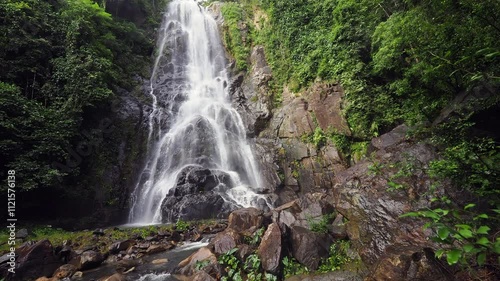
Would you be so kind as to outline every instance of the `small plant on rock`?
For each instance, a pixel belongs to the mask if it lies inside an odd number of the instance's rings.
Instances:
[[[282,261],[284,267],[283,268],[283,273],[285,278],[289,277],[290,276],[302,274],[307,273],[309,272],[308,268],[301,264],[297,262],[294,258],[290,257],[284,257]]]
[[[241,281],[243,280],[241,276],[240,262],[235,255],[236,251],[237,253],[238,248],[234,248],[221,255],[218,259],[219,264],[223,265],[228,276],[224,276],[220,279],[223,281],[227,281],[231,280],[236,281]]]
[[[319,272],[328,272],[338,270],[345,264],[351,261],[351,259],[348,254],[348,251],[350,247],[350,242],[343,240],[338,240],[333,243],[330,247],[330,253],[328,258],[324,259],[319,268],[318,269]]]
[[[182,231],[186,231],[188,230],[190,226],[189,222],[188,222],[182,220],[178,220],[176,223],[176,230],[180,231],[184,232]]]
[[[311,218],[307,219],[310,226],[310,230],[317,233],[321,233],[326,234],[328,231],[328,227],[332,220],[332,219],[336,218],[334,213],[333,213],[322,215],[319,221],[315,221]]]

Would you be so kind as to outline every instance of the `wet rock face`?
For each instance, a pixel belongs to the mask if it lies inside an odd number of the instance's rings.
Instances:
[[[400,218],[402,214],[419,209],[432,208],[431,197],[437,196],[428,194],[432,181],[424,172],[427,168],[430,161],[437,158],[435,149],[427,144],[413,143],[406,140],[407,126],[399,126],[391,132],[373,140],[372,145],[373,155],[372,159],[361,162],[336,175],[337,183],[333,191],[336,204],[336,210],[346,218],[345,229],[349,238],[358,252],[363,261],[372,271],[373,280],[445,280],[434,272],[437,268],[433,260],[433,254],[429,253],[425,249],[435,249],[439,247],[427,238],[431,235],[430,230],[423,230],[424,221],[411,218]],[[388,190],[388,182],[390,177],[400,171],[402,166],[411,168],[411,175],[392,178],[402,187],[396,190]],[[439,196],[457,197],[451,188],[440,186],[434,191]],[[370,166],[375,164],[383,168],[377,173],[370,172]]]
[[[189,166],[182,171],[179,176],[177,182],[176,186],[173,190],[173,196],[183,196],[196,193],[203,192],[211,191],[220,184],[222,184],[228,188],[231,188],[233,185],[232,181],[229,175],[221,171],[213,171],[209,169],[204,168],[195,166]]]
[[[250,59],[251,63],[251,67],[249,72],[245,79],[242,73],[235,75],[231,84],[230,91],[233,103],[240,114],[246,126],[249,136],[256,136],[267,127],[268,123],[272,116],[272,101],[269,93],[270,91],[268,84],[272,76],[270,67],[269,67],[265,58],[264,49],[262,46],[255,46],[252,51]]]
[[[232,181],[229,175],[221,171],[208,169],[197,166],[188,166],[179,175],[175,187],[171,189],[163,201],[161,206],[162,212],[162,217],[164,221],[171,221],[175,218],[186,220],[206,219],[226,216],[229,212],[236,207],[226,203],[220,194],[215,189],[222,191],[233,187]]]
[[[428,249],[424,249],[416,252],[411,248],[405,248],[391,249],[388,254],[380,259],[371,275],[367,281],[403,280],[405,281],[418,280],[449,281],[456,279],[451,274],[451,273],[445,269],[441,263],[437,261],[432,251]]]
[[[225,203],[222,197],[214,192],[211,191],[199,194],[190,194],[189,196],[179,197],[171,197],[167,196],[164,200],[161,206],[163,220],[167,222],[172,221],[176,218],[183,220],[209,219],[211,218],[222,217],[231,210],[231,206]]]

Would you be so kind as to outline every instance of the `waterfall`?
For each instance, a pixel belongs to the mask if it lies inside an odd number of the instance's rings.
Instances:
[[[177,218],[162,218],[162,203],[187,167],[200,167],[231,177],[228,181],[220,182],[214,191],[223,198],[225,204],[234,207],[245,207],[262,205],[262,199],[269,205],[267,198],[252,191],[261,186],[259,170],[251,148],[247,141],[245,128],[239,113],[232,107],[228,91],[228,72],[226,68],[227,62],[216,23],[208,12],[193,0],[175,0],[170,2],[164,15],[157,43],[157,52],[150,81],[149,94],[152,104],[148,120],[148,157],[132,196],[133,203],[129,216],[130,223],[156,223]]]

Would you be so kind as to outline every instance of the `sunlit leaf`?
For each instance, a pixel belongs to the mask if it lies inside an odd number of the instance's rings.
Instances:
[[[461,257],[462,252],[458,249],[452,249],[446,253],[446,256],[448,264],[452,265],[457,263]]]

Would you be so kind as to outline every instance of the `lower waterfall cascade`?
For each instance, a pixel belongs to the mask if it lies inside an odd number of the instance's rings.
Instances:
[[[232,106],[229,95],[229,83],[227,61],[216,22],[206,9],[193,0],[175,0],[170,2],[164,15],[157,42],[157,51],[149,86],[149,95],[152,101],[151,108],[148,118],[148,150],[147,159],[132,195],[133,204],[129,214],[129,223],[146,224],[172,221],[178,218],[162,215],[162,203],[172,192],[180,178],[189,183],[201,173],[203,177],[215,180],[210,189],[216,198],[221,198],[227,208],[248,207],[271,207],[270,201],[265,195],[255,192],[262,184],[258,165],[248,142],[244,124],[239,114]]]

